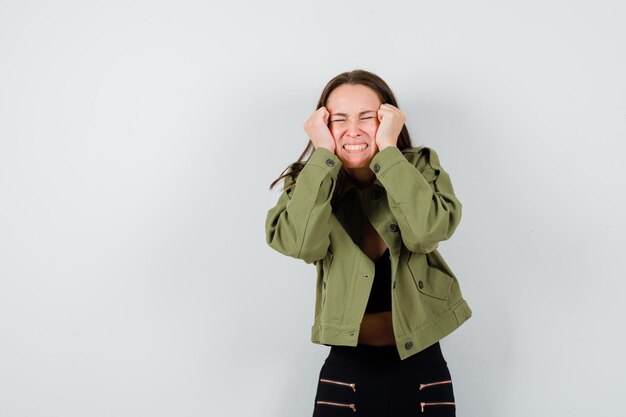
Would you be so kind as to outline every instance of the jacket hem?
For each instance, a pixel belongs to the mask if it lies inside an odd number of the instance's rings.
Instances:
[[[463,299],[456,304],[443,316],[438,320],[432,322],[425,326],[419,328],[412,332],[396,338],[396,345],[400,358],[403,360],[415,354],[437,342],[454,331],[472,316],[472,311],[466,301]]]
[[[396,338],[396,345],[401,361],[417,353],[440,340],[455,330],[472,316],[472,311],[466,301],[463,299],[457,303],[443,316],[438,320],[431,322],[427,325]],[[316,323],[312,326],[311,337],[311,342],[318,344],[331,345],[354,346],[358,345],[358,337],[360,326],[341,325],[330,323]]]

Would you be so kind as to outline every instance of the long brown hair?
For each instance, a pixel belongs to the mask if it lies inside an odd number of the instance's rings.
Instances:
[[[396,99],[393,93],[385,81],[375,74],[365,70],[359,69],[341,73],[330,80],[324,88],[317,104],[316,110],[323,106],[326,106],[328,98],[333,90],[344,84],[349,84],[354,85],[358,84],[366,86],[372,89],[378,96],[382,103],[387,103],[392,105],[398,107]],[[313,144],[310,140],[297,161],[289,165],[271,184],[269,188],[271,190],[279,181],[284,180],[283,186],[283,190],[295,182],[298,175],[303,168],[315,149]],[[397,145],[398,149],[402,150],[413,146],[407,127],[404,124],[398,138]],[[335,192],[335,196],[341,188],[342,175],[339,175]],[[308,153],[307,160],[304,159]]]

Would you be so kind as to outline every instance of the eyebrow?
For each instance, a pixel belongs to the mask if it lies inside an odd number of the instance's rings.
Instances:
[[[330,116],[342,116],[347,117],[347,114],[345,113],[335,113]],[[363,111],[358,114],[361,115],[368,113],[375,112],[375,110],[370,110],[366,111]]]

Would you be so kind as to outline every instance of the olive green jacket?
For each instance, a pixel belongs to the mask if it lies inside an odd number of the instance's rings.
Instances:
[[[392,319],[397,349],[402,360],[437,342],[456,329],[473,314],[463,297],[457,279],[437,250],[438,242],[449,239],[460,222],[462,205],[455,196],[449,176],[441,167],[438,156],[432,148],[422,147],[400,150],[392,145],[376,153],[368,166],[377,177],[371,186],[360,190],[342,168],[342,163],[334,153],[323,147],[316,148],[295,181],[288,181],[276,205],[267,212],[265,227],[267,244],[278,252],[316,266],[317,279],[314,323],[312,327],[312,342],[321,344],[357,346],[360,327],[374,279],[375,263],[360,249],[368,219],[390,249],[392,279]],[[339,174],[343,183],[335,202],[331,202]]]

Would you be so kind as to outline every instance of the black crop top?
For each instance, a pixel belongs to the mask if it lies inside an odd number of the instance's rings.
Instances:
[[[379,259],[375,263],[375,273],[373,283],[365,313],[370,313],[386,311],[391,311],[391,266],[389,254],[389,248],[388,248]]]

